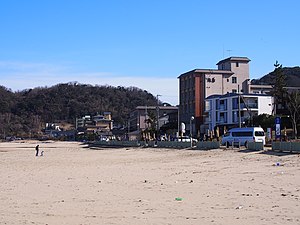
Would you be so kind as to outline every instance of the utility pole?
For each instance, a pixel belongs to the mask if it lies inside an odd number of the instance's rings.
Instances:
[[[157,117],[157,125],[156,123],[157,127],[157,135],[156,139],[158,140],[159,130],[159,97],[162,96],[158,94],[156,97],[157,97],[157,105],[156,109]]]
[[[178,121],[178,125],[177,123],[178,127],[178,139],[180,136],[180,105],[178,105],[178,116],[177,114],[178,118],[177,117]]]
[[[149,128],[148,127],[148,117],[147,104],[145,107],[145,129]]]
[[[240,105],[241,107],[240,93],[239,84],[238,86],[238,108],[239,122],[239,128],[241,128],[241,110]]]
[[[127,130],[128,142],[130,140],[129,136],[130,130],[130,118],[128,118],[127,125]]]

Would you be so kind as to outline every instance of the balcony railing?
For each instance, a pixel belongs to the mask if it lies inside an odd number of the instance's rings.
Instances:
[[[227,123],[227,118],[221,118],[217,121],[216,122],[220,124]]]
[[[221,105],[219,105],[218,110],[223,111],[227,110],[227,105],[223,104]]]
[[[248,102],[250,103],[241,103],[241,109],[245,108],[258,109],[258,103],[252,103]]]

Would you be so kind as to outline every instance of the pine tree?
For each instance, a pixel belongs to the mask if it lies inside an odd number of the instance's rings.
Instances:
[[[273,91],[270,93],[273,95],[275,103],[276,111],[275,109],[275,114],[277,114],[279,109],[284,109],[286,104],[285,105],[286,88],[285,90],[286,84],[286,76],[283,72],[282,67],[282,65],[278,63],[278,61],[275,62],[274,67],[275,67],[274,72],[275,76],[273,84]]]

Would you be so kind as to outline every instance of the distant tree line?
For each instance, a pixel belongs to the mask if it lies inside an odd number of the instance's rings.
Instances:
[[[135,87],[124,87],[120,86],[116,87],[108,86],[97,86],[82,84],[74,82],[60,84],[50,87],[41,87],[14,92],[3,86],[0,86],[0,139],[9,136],[23,136],[30,137],[38,136],[45,123],[56,123],[61,122],[74,124],[76,118],[86,115],[94,115],[97,113],[102,113],[106,111],[110,111],[115,124],[125,125],[129,113],[137,106],[142,105],[156,105],[158,100],[150,93]]]

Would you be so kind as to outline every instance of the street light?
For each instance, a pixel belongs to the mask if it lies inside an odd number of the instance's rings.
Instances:
[[[157,97],[157,105],[156,109],[157,117],[157,125],[156,123],[157,131],[157,135],[156,139],[158,140],[159,130],[159,97],[162,96],[158,94],[156,97]]]
[[[194,120],[194,116],[191,116],[190,121],[190,134],[191,148],[193,146],[192,139],[193,134],[192,129],[192,121]]]

